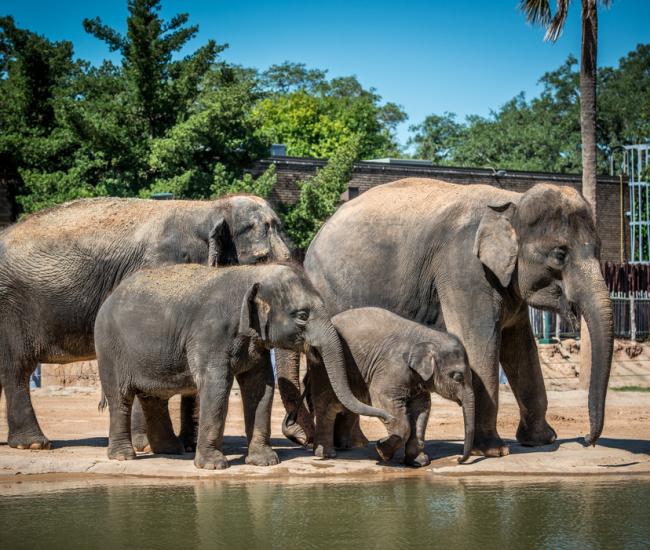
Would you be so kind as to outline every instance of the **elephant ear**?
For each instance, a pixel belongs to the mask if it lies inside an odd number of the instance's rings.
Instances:
[[[229,235],[229,229],[224,217],[220,216],[210,231],[208,238],[208,267],[217,267],[220,265],[224,265],[224,261]]]
[[[473,252],[486,267],[495,274],[503,287],[508,287],[516,264],[518,249],[518,243],[516,233],[510,221],[514,212],[514,205],[509,202],[501,205],[492,205],[488,207],[480,222],[475,239]]]
[[[253,330],[263,341],[267,341],[269,334],[269,321],[270,305],[259,296],[260,283],[254,283],[249,289],[243,299],[240,312],[239,333],[246,334]]]
[[[432,344],[428,342],[422,342],[413,346],[405,359],[409,367],[413,370],[418,373],[421,378],[426,382],[432,378],[436,366],[435,359],[435,352]]]

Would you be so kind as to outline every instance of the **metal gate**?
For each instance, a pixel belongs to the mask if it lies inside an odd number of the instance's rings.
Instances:
[[[624,147],[623,167],[629,177],[629,197],[630,211],[628,212],[630,229],[631,262],[650,262],[650,144],[628,146]]]

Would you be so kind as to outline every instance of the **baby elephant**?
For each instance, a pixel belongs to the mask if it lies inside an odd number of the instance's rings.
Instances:
[[[387,414],[357,401],[350,390],[346,377],[341,343],[320,297],[302,271],[289,265],[267,264],[212,269],[198,265],[178,265],[140,271],[124,281],[102,305],[95,324],[95,338],[101,383],[110,412],[109,458],[121,460],[136,458],[131,439],[130,414],[135,395],[139,395],[147,425],[147,436],[153,452],[182,454],[184,447],[174,433],[167,413],[167,401],[174,394],[199,395],[200,405],[197,448],[194,463],[197,468],[222,469],[228,466],[222,447],[225,420],[233,377],[237,378],[243,402],[245,428],[249,446],[246,463],[258,465],[273,465],[280,461],[270,446],[270,422],[274,383],[269,351],[273,347],[302,351],[307,346],[318,349],[338,398],[355,413],[390,418]]]
[[[399,448],[405,444],[405,463],[416,467],[428,465],[431,459],[424,453],[425,431],[431,407],[430,393],[434,391],[445,398],[455,401],[463,407],[465,430],[464,451],[458,462],[464,462],[469,457],[474,437],[474,397],[471,372],[464,347],[455,336],[428,328],[383,309],[371,307],[344,311],[331,319],[343,343],[349,382],[354,393],[360,400],[386,410],[394,419],[384,422],[389,435],[377,442],[376,449],[382,460],[390,460]],[[358,434],[358,416],[345,410],[333,393],[317,353],[308,353],[309,384],[316,425],[314,449],[316,455],[325,458],[335,457],[335,430],[342,447],[350,446],[351,433],[356,428]]]

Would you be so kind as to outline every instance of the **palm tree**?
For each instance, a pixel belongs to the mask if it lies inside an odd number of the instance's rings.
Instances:
[[[591,207],[595,223],[597,223],[597,199],[596,194],[597,178],[596,93],[597,63],[597,5],[599,0],[581,0],[582,10],[581,14],[582,26],[580,76],[580,113],[582,152],[582,193]],[[553,16],[549,0],[520,0],[520,7],[529,22],[542,25],[547,29],[545,40],[554,42],[561,36],[567,17],[571,0],[556,0],[556,11]],[[590,377],[590,341],[586,324],[583,319],[582,326],[580,385],[584,387],[588,386]],[[611,4],[611,0],[600,0],[600,3],[607,7]]]

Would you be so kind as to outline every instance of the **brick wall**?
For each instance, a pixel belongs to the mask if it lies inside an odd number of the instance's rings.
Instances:
[[[577,175],[531,172],[508,171],[503,175],[497,175],[490,169],[473,169],[438,167],[426,165],[370,162],[364,161],[355,164],[352,178],[348,187],[361,193],[374,186],[407,177],[433,178],[460,184],[488,184],[519,192],[524,192],[535,184],[544,182],[560,185],[569,185],[579,190],[581,186],[581,176]],[[602,243],[602,259],[606,261],[621,261],[620,183],[619,177],[599,177],[597,194],[598,208],[598,228]],[[271,163],[275,163],[278,182],[269,197],[272,204],[295,202],[300,192],[296,183],[313,175],[317,169],[325,164],[323,160],[287,157],[275,157],[258,162],[251,172],[256,175],[264,171]],[[629,227],[624,217],[623,232],[623,250],[626,258],[629,254]],[[623,184],[623,213],[629,209],[629,198],[626,182]]]

